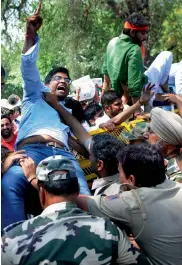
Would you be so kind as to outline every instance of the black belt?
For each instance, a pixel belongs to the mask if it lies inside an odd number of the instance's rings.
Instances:
[[[55,142],[46,142],[45,145],[50,147],[54,147],[60,149],[65,149],[65,146],[66,145]],[[43,144],[44,144],[44,143],[43,142]]]

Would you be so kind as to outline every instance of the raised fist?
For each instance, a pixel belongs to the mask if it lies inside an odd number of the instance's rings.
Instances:
[[[40,0],[38,7],[36,11],[33,16],[32,16],[27,19],[26,33],[29,37],[33,37],[37,34],[36,33],[40,28],[42,24],[43,20],[41,16],[39,16],[41,8],[42,2],[42,0]]]

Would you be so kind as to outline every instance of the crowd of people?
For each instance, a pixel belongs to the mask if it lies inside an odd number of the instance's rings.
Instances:
[[[37,12],[27,20],[25,40],[21,58],[21,71],[24,84],[22,101],[16,94],[1,100],[1,163],[2,215],[1,219],[2,233],[2,264],[42,265],[71,264],[131,264],[178,265],[182,264],[182,62],[172,64],[173,59],[172,52],[162,51],[145,71],[143,61],[145,54],[143,43],[147,38],[149,30],[149,24],[142,15],[134,13],[126,19],[122,34],[109,42],[104,59],[103,70],[103,87],[95,87],[95,96],[90,100],[79,101],[80,90],[78,86],[75,94],[70,96],[71,77],[68,69],[62,66],[52,69],[47,75],[43,84],[36,65],[39,49],[39,37],[37,33],[42,25],[42,19],[40,15],[41,0]],[[92,171],[98,177],[93,179],[91,187],[88,186],[87,179],[73,150],[90,161]],[[113,136],[112,132],[122,123],[130,124],[134,120],[140,120],[130,131],[123,127],[120,138]],[[5,70],[1,68],[2,82],[5,87]],[[97,129],[104,129],[103,133]]]

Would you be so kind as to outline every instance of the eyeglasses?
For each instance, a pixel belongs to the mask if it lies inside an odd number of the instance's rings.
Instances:
[[[64,80],[66,83],[71,84],[71,82],[72,82],[70,78],[66,77],[68,78],[65,78],[61,76],[54,76],[54,78],[53,76],[51,80],[55,81],[59,81]]]

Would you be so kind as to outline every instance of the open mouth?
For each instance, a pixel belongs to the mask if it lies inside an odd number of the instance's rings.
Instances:
[[[59,86],[57,89],[57,91],[64,91],[65,93],[65,87],[63,86]]]

